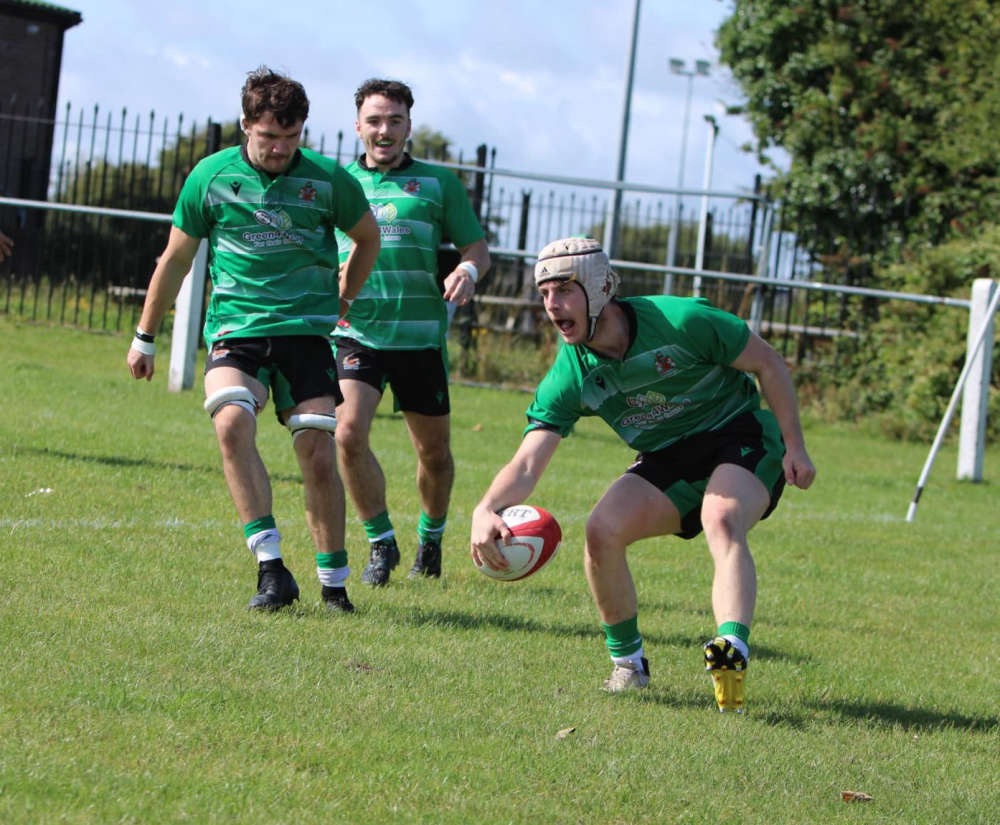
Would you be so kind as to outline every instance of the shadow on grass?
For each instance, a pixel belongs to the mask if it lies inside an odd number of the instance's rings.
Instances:
[[[130,467],[203,473],[221,477],[221,468],[216,465],[199,465],[181,462],[170,462],[153,460],[146,458],[134,458],[111,455],[89,455],[42,447],[18,446],[16,451],[30,454],[89,464],[97,464],[112,467]],[[302,483],[299,475],[268,472],[272,482]]]
[[[520,632],[541,633],[563,638],[603,639],[598,621],[574,624],[543,623],[522,616],[505,613],[494,613],[395,606],[386,604],[381,608],[400,623],[412,626],[421,626],[429,624],[466,630],[479,630],[491,628],[507,632]],[[669,647],[699,651],[706,638],[681,633],[667,634],[653,632],[643,629],[643,641],[650,648],[662,648]],[[753,656],[757,659],[802,663],[808,660],[802,657],[793,657],[783,651],[779,651],[762,646],[755,646]]]
[[[881,702],[852,702],[844,700],[811,702],[807,706],[822,714],[868,722],[875,726],[898,726],[907,731],[937,731],[950,729],[995,734],[1000,728],[1000,721],[996,717],[972,716],[957,711],[905,706],[901,704]]]

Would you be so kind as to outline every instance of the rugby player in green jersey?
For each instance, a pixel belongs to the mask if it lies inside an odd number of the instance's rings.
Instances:
[[[756,598],[756,572],[746,539],[749,528],[774,510],[786,482],[807,489],[816,473],[805,447],[793,384],[784,360],[739,318],[715,308],[703,299],[666,296],[615,298],[619,280],[598,242],[592,239],[570,238],[552,242],[540,251],[534,275],[547,314],[563,340],[556,360],[537,388],[523,439],[511,461],[501,469],[473,513],[470,542],[472,559],[500,570],[507,565],[494,544],[511,536],[496,511],[524,501],[530,495],[558,446],[581,416],[600,415],[639,456],[607,490],[588,517],[585,533],[584,566],[614,666],[603,688],[612,694],[648,685],[649,670],[638,625],[636,591],[626,559],[627,546],[645,537],[675,535],[689,540],[704,531],[715,568],[711,596],[717,631],[704,648],[704,664],[712,677],[719,709],[742,711],[749,634]],[[759,407],[762,393],[770,409]]]
[[[334,338],[339,381],[344,400],[337,408],[338,426],[336,437],[343,478],[368,536],[370,560],[362,574],[362,581],[373,586],[384,586],[401,557],[387,507],[385,476],[369,444],[372,421],[387,385],[392,388],[397,408],[402,411],[417,457],[416,480],[421,506],[417,530],[417,554],[409,576],[441,576],[442,539],[454,476],[454,466],[450,446],[450,411],[446,350],[448,319],[446,300],[462,306],[473,297],[477,277],[487,271],[490,262],[486,239],[461,181],[449,170],[415,160],[404,150],[411,128],[412,92],[404,83],[372,78],[355,92],[357,111],[356,131],[365,153],[346,169],[360,182],[379,226],[383,246],[370,276],[347,315],[339,322]],[[444,279],[442,291],[438,284],[438,251],[443,239],[451,241],[459,251],[460,262]]]
[[[206,342],[205,409],[211,415],[220,448],[224,475],[243,527],[246,543],[258,563],[258,591],[249,602],[250,609],[277,610],[299,597],[297,582],[283,563],[268,474],[256,447],[257,417],[271,393],[279,422],[289,428],[303,479],[307,523],[314,543],[322,598],[333,612],[352,612],[345,585],[349,570],[345,545],[345,494],[338,472],[334,437],[336,404],[341,400],[327,336],[366,280],[380,247],[378,229],[359,185],[337,163],[299,145],[310,104],[301,84],[262,67],[248,75],[242,94],[244,145],[222,150],[200,161],[185,181],[175,209],[169,239],[153,273],[138,328],[126,359],[133,378],[151,380],[154,370],[154,335],[173,302],[203,237],[210,243],[212,291],[203,332]],[[335,229],[342,229],[353,242],[352,252],[339,268]]]

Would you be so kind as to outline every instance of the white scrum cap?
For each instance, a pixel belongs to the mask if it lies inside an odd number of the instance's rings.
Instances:
[[[616,293],[620,282],[618,274],[611,269],[609,259],[596,239],[583,237],[571,237],[550,242],[539,252],[535,269],[535,280],[536,286],[551,280],[576,281],[583,289],[587,298],[589,322],[588,339],[593,336],[598,316]]]

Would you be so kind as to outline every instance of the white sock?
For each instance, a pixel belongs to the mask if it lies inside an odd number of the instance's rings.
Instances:
[[[746,642],[734,635],[729,635],[727,634],[722,637],[731,643],[733,647],[737,649],[743,656],[745,660],[749,661],[749,650]]]
[[[622,657],[611,656],[612,660],[615,665],[622,665],[628,663],[632,663],[638,671],[644,671],[641,660],[644,656],[644,650],[641,646],[638,650],[632,654]]]
[[[268,561],[282,558],[280,550],[280,534],[276,528],[269,528],[250,536],[246,541],[248,547],[258,562]]]
[[[346,566],[337,568],[327,568],[317,566],[317,573],[320,584],[327,587],[343,587],[346,580],[350,573],[350,567]]]

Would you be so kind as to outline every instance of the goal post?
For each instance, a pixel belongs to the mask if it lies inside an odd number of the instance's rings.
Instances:
[[[208,241],[202,238],[191,268],[184,279],[176,299],[170,361],[167,386],[170,391],[179,391],[193,388],[194,383],[194,371],[201,328],[202,307],[205,291],[208,255]]]
[[[989,310],[994,293],[1000,286],[991,279],[979,278],[974,281],[972,290],[967,343],[967,360],[971,361],[962,397],[957,472],[958,480],[983,481],[983,469],[994,332],[994,320]],[[975,339],[980,330],[983,330],[982,345],[978,347]]]

